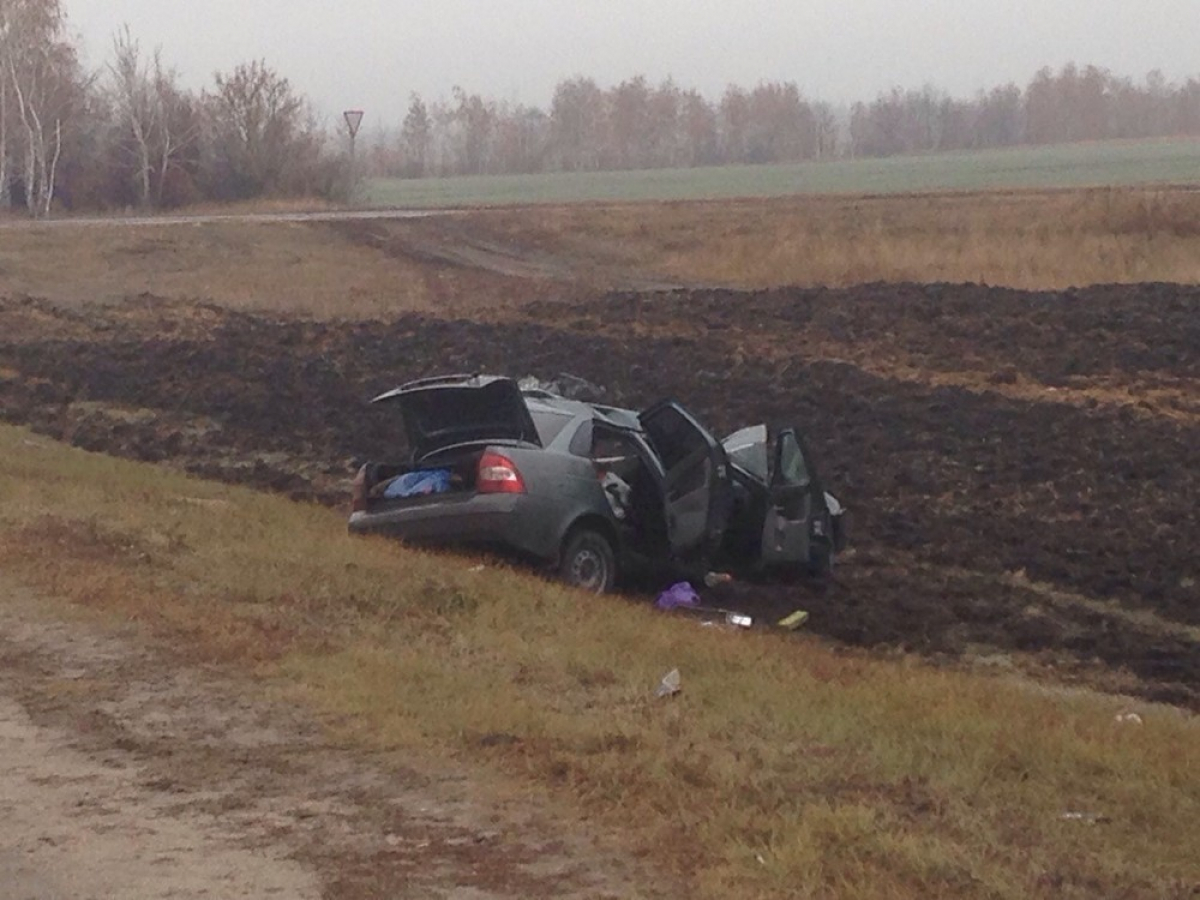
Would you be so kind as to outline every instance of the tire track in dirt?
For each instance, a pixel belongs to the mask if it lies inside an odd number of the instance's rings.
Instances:
[[[580,285],[596,289],[642,292],[658,292],[684,289],[686,285],[677,280],[632,275],[625,271],[599,265],[581,256],[571,257],[516,245],[482,233],[468,221],[447,217],[423,220],[417,229],[400,222],[336,221],[329,226],[344,238],[354,243],[367,245],[390,256],[413,261],[438,269],[456,269],[525,281]]]

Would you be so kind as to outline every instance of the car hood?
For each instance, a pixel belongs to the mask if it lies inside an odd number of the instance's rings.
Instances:
[[[452,445],[486,441],[516,441],[541,446],[538,433],[517,383],[509,378],[486,376],[455,376],[408,383],[378,396],[372,402],[398,405],[403,419],[410,449],[415,460]]]

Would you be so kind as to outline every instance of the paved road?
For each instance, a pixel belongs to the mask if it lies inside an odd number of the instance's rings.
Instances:
[[[123,226],[128,227],[199,224],[223,222],[248,223],[267,223],[415,219],[457,215],[457,211],[436,209],[374,209],[370,210],[333,210],[302,212],[190,214],[184,215],[81,217],[40,219],[8,218],[0,219],[0,229],[39,228],[105,227]]]

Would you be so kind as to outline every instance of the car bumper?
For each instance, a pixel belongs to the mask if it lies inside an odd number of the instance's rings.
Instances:
[[[501,545],[537,557],[553,559],[558,551],[558,536],[552,525],[551,511],[536,499],[524,494],[468,494],[464,495],[439,495],[426,502],[411,503],[352,513],[347,526],[352,533],[374,533],[408,540],[445,544],[480,545]]]

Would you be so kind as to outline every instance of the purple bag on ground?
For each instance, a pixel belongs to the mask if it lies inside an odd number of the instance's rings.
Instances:
[[[698,606],[700,597],[689,582],[679,582],[664,590],[659,596],[655,604],[660,610],[668,611],[678,608],[686,608]]]

